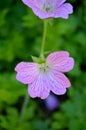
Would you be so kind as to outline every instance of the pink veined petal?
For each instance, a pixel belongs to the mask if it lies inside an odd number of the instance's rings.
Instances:
[[[72,69],[74,66],[74,59],[69,57],[68,59],[63,61],[63,62],[58,65],[52,68],[56,71],[57,71],[57,70],[61,72],[67,72],[71,70],[72,70]]]
[[[21,0],[23,1],[25,5],[29,6],[31,9],[32,7],[32,9],[34,13],[35,14],[40,18],[42,19],[50,17],[53,17],[54,14],[52,13],[43,12],[41,8],[42,6],[42,2],[43,4],[42,0],[41,1],[39,0],[40,1],[35,0],[31,1],[33,0]]]
[[[64,83],[63,85],[63,83],[60,79],[59,81],[60,78],[58,76],[58,78],[53,75],[55,74],[51,73],[50,72],[49,77],[50,81],[49,79],[51,90],[54,94],[61,95],[66,93],[66,87]]]
[[[39,11],[41,11],[42,3],[43,5],[43,0],[22,0],[24,4],[31,8],[32,8],[32,9],[35,14]]]
[[[58,7],[63,4],[66,0],[56,0],[56,7]]]
[[[38,64],[32,62],[26,63],[28,62],[21,62],[15,67],[15,71],[17,71],[16,79],[21,82],[25,84],[29,84],[33,82],[37,77],[39,73],[38,66]]]
[[[52,71],[52,73],[53,73],[56,80],[58,82],[64,86],[66,88],[70,87],[71,85],[70,81],[69,80],[63,73],[56,71]]]
[[[71,14],[73,11],[72,5],[68,3],[64,4],[62,4],[66,1],[64,0],[46,0],[48,1],[44,0],[22,0],[24,4],[31,8],[32,8],[32,9],[34,13],[35,14],[40,18],[42,19],[52,17],[58,18],[59,17],[66,18],[64,19],[68,18],[68,14]],[[45,12],[43,11],[43,7],[46,3],[46,7],[48,4],[51,3],[49,4],[53,6],[52,7],[53,11],[51,12]]]
[[[53,84],[52,90],[51,90],[54,94],[58,95],[62,95],[66,93],[66,88],[62,89],[57,89]]]
[[[61,17],[67,19],[69,14],[73,13],[73,6],[71,4],[67,3],[63,4],[55,9],[54,17],[56,18]]]
[[[45,0],[22,0],[22,2],[31,8],[33,8],[33,6],[35,6],[39,8],[45,3],[47,3],[47,1],[50,3],[55,4],[53,5],[57,5],[57,7],[58,7],[66,1],[67,0],[47,0],[48,1]]]
[[[38,5],[36,4],[41,2],[39,1],[41,0],[22,0],[23,3],[31,8]]]
[[[50,12],[44,12],[40,9],[36,7],[34,8],[32,8],[32,9],[35,15],[36,14],[39,18],[43,19],[47,18],[55,16],[54,15],[54,14]]]
[[[68,57],[69,55],[69,53],[65,51],[59,51],[61,52],[57,52],[51,53],[47,58],[47,62],[46,60],[47,63],[53,70],[63,72],[67,72],[72,69],[74,65],[74,61],[73,58]]]
[[[47,76],[46,74],[40,73],[40,76],[39,74],[38,79],[36,79],[33,83],[28,86],[28,92],[29,94],[32,98],[39,97],[42,99],[44,99],[48,97],[50,92],[50,87]]]
[[[60,51],[58,52],[54,52],[50,54],[47,58],[47,62],[52,63],[53,61],[53,64],[56,60],[56,63],[59,59],[60,61],[60,58],[65,58],[69,57],[69,53],[66,51]]]
[[[62,63],[63,63],[63,61],[67,60],[69,56],[69,53],[65,51],[61,51],[57,52],[54,52],[49,55],[46,60],[47,63],[51,66],[56,66]]]
[[[44,5],[51,5],[51,7],[55,7],[57,3],[59,5],[61,2],[62,1],[64,0],[60,0],[60,3],[56,1],[59,1],[57,0],[40,0],[43,1],[41,3],[42,7]]]

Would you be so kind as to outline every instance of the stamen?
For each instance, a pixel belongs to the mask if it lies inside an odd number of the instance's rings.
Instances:
[[[44,1],[42,8],[43,11],[46,12],[53,12],[53,7],[52,3],[51,3],[48,1]]]
[[[39,67],[40,71],[46,72],[49,68],[49,66],[43,63],[42,65],[41,63]]]

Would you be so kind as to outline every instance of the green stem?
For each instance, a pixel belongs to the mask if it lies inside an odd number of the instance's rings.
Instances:
[[[29,97],[28,99],[28,95],[27,91],[25,97],[22,107],[20,114],[18,125],[19,127],[22,122],[25,112],[27,106],[29,99],[28,101]]]
[[[45,56],[43,56],[45,44],[46,35],[47,27],[47,20],[44,20],[44,28],[42,41],[40,54],[40,57],[43,58]]]

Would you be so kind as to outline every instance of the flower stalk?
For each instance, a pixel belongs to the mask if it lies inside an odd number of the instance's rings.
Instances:
[[[46,37],[47,27],[47,20],[44,20],[44,28],[42,41],[41,47],[40,56],[42,58],[44,58],[44,54],[45,44]]]
[[[26,93],[22,107],[20,114],[18,125],[19,126],[20,126],[23,120],[24,115],[28,104],[29,99],[28,96],[29,98],[28,93],[27,91]]]

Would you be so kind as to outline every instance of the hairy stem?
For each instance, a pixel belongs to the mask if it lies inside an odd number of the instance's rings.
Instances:
[[[40,54],[40,57],[43,58],[45,56],[43,56],[45,45],[46,34],[47,28],[47,20],[44,20],[44,28],[42,41]]]

